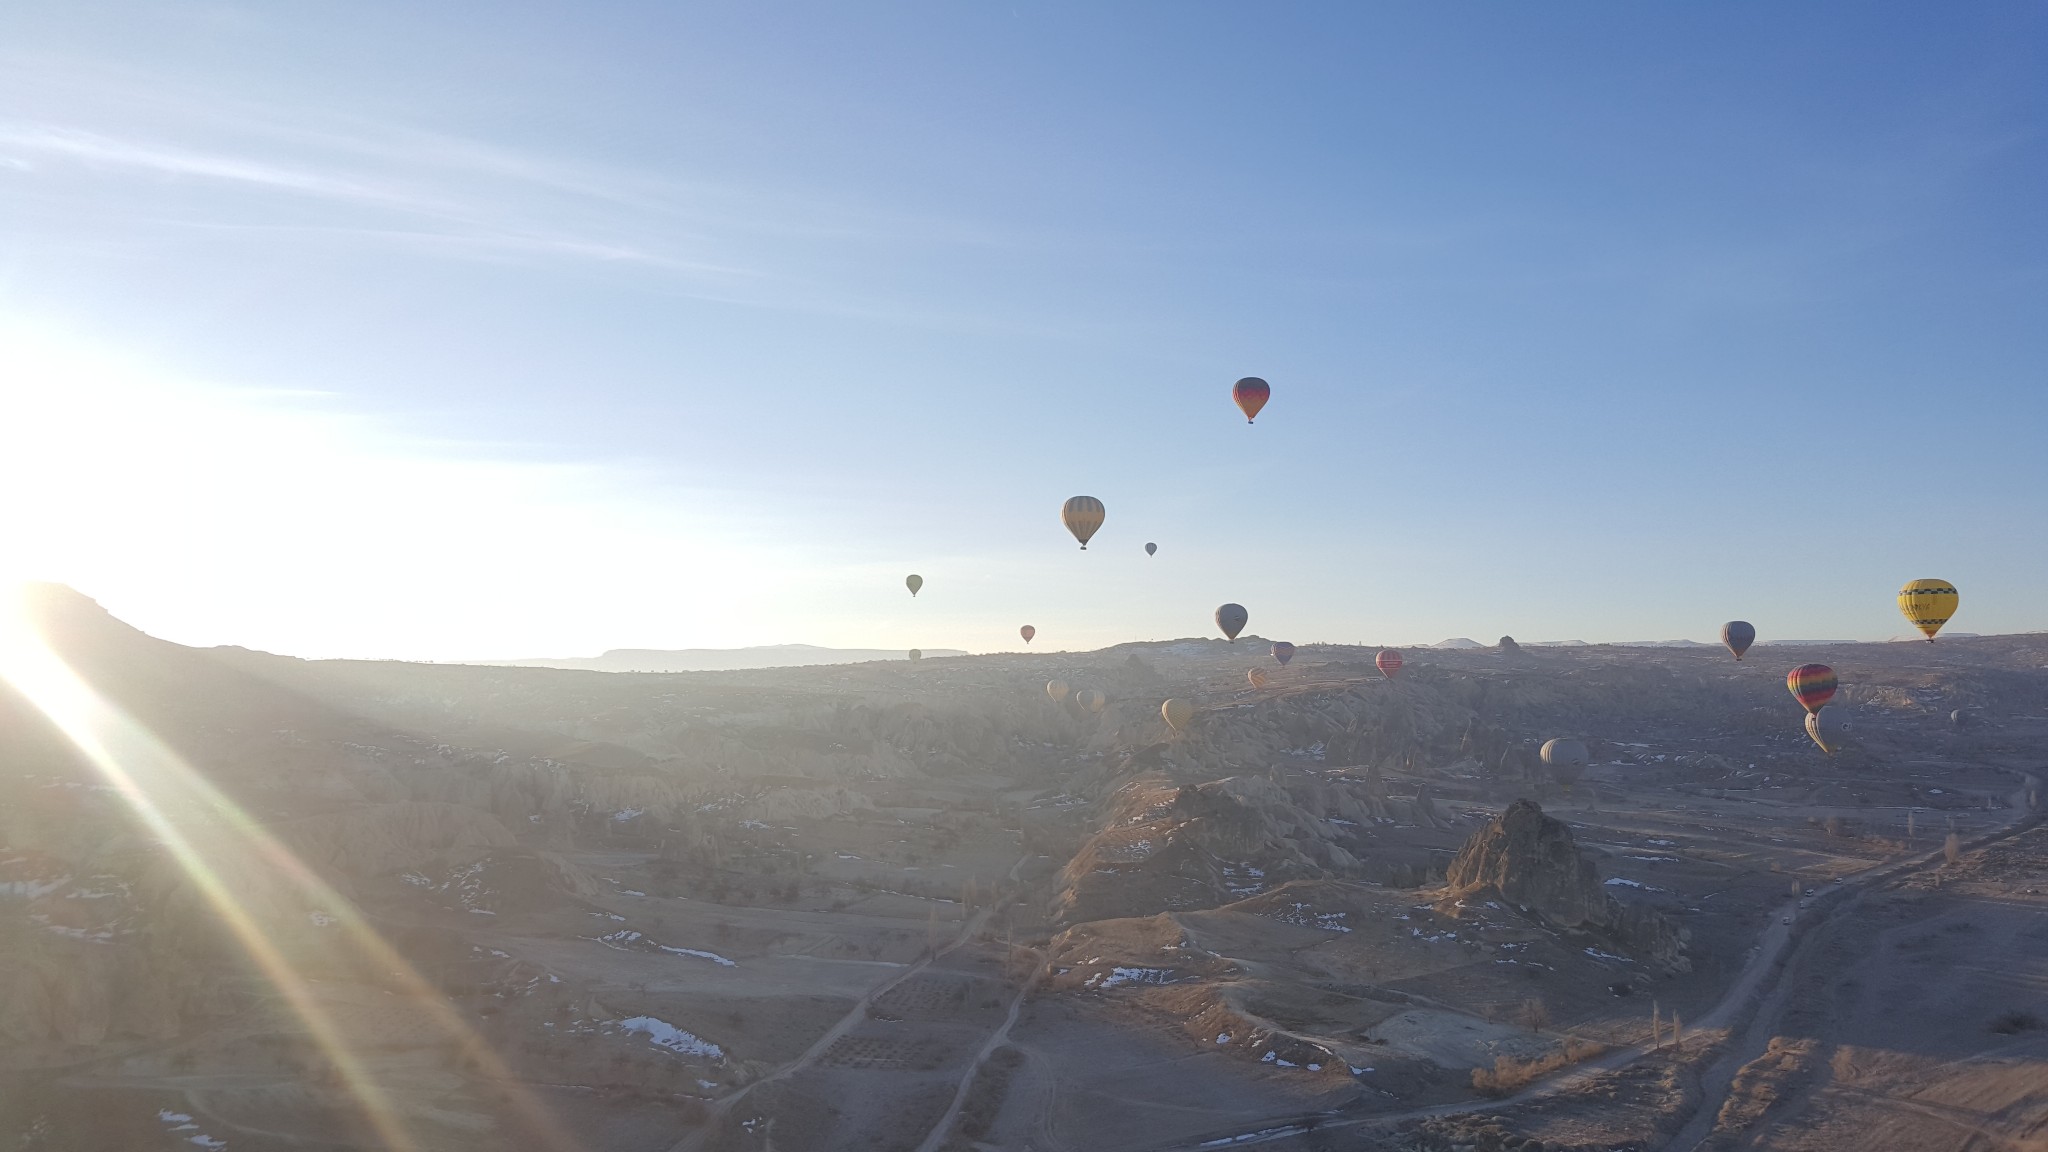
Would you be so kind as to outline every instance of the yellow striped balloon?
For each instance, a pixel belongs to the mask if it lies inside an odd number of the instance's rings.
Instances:
[[[1090,539],[1100,528],[1105,519],[1106,511],[1102,501],[1090,496],[1074,496],[1064,503],[1061,514],[1063,523],[1079,542],[1084,551]]]
[[[1936,634],[1955,613],[1959,603],[1959,594],[1951,582],[1937,579],[1919,579],[1908,582],[1898,593],[1898,604],[1902,614],[1932,643]]]
[[[1173,731],[1182,732],[1186,730],[1194,717],[1195,709],[1193,703],[1183,698],[1168,698],[1161,706],[1162,717]]]

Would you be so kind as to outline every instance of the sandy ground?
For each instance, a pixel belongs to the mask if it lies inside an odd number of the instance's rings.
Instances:
[[[1697,1122],[1673,1147],[1796,1149],[1887,1147],[1926,1149],[2048,1149],[2048,896],[2048,831],[2037,829],[1996,849],[2012,866],[1995,879],[1984,876],[1985,852],[1965,857],[1952,880],[1938,871],[1868,894],[1802,944],[1780,997],[1775,999],[1736,1055],[1747,1058],[1711,1128]]]

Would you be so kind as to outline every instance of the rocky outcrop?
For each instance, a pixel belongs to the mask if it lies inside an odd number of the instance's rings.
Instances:
[[[1414,887],[1430,870],[1426,854],[1398,837],[1389,842],[1387,826],[1438,832],[1454,827],[1427,784],[1418,784],[1415,799],[1389,797],[1384,777],[1371,768],[1355,776],[1277,765],[1260,774],[1235,775],[1196,784],[1177,784],[1171,773],[1155,772],[1124,783],[1093,816],[1094,829],[1075,852],[1062,872],[1061,891],[1054,904],[1055,919],[1063,924],[1223,905],[1287,880],[1333,878]]]
[[[1448,898],[1455,900],[1495,897],[1558,929],[1597,934],[1645,962],[1669,969],[1687,970],[1682,931],[1652,908],[1624,904],[1606,892],[1593,862],[1580,854],[1568,825],[1545,814],[1537,803],[1525,799],[1516,801],[1466,842],[1447,869]]]

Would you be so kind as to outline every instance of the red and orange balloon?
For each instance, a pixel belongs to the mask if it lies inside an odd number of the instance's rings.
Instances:
[[[1271,389],[1267,382],[1257,377],[1246,377],[1237,381],[1233,388],[1233,399],[1246,416],[1248,424],[1253,423],[1257,414],[1270,399]]]

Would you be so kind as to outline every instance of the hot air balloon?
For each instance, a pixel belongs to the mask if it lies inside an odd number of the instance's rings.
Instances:
[[[1247,678],[1254,689],[1262,689],[1268,684],[1268,676],[1262,669],[1252,668],[1247,670]]]
[[[1246,377],[1237,381],[1233,388],[1234,401],[1247,417],[1248,424],[1253,423],[1256,416],[1270,398],[1270,386],[1262,379],[1255,377]]]
[[[1275,660],[1283,667],[1289,663],[1295,654],[1296,646],[1290,642],[1281,641],[1273,643],[1272,654]]]
[[[1582,741],[1558,738],[1547,741],[1540,750],[1540,757],[1554,780],[1568,788],[1582,776],[1590,758],[1588,748]]]
[[[1969,726],[1975,722],[1975,715],[1968,710],[1961,707],[1951,712],[1949,719],[1951,724],[1958,729]]]
[[[1721,640],[1739,662],[1755,640],[1755,629],[1749,622],[1737,620],[1725,623],[1721,630]]]
[[[1195,709],[1191,702],[1182,698],[1170,698],[1163,702],[1161,709],[1162,717],[1171,729],[1177,732],[1184,732],[1194,717]]]
[[[1797,666],[1787,676],[1787,688],[1810,713],[1817,711],[1836,695],[1837,678],[1833,669],[1823,664],[1810,663]]]
[[[1805,718],[1805,728],[1811,739],[1826,753],[1831,756],[1846,746],[1849,738],[1849,724],[1835,714],[1839,711],[1823,708],[1808,713]]]
[[[1396,650],[1388,649],[1379,651],[1375,659],[1375,663],[1378,669],[1389,679],[1393,678],[1403,665],[1403,659],[1401,653]]]
[[[1101,713],[1106,706],[1107,698],[1102,691],[1094,689],[1084,689],[1076,695],[1077,703],[1091,713]]]
[[[1027,644],[1035,637],[1036,631],[1035,627],[1027,624],[1021,627],[1019,631],[1022,638]]]
[[[1218,627],[1232,643],[1248,621],[1248,613],[1242,606],[1234,603],[1227,603],[1220,606],[1214,614],[1215,621]]]
[[[1089,496],[1076,496],[1067,500],[1063,506],[1061,515],[1063,523],[1079,542],[1082,549],[1086,549],[1088,542],[1101,526],[1105,517],[1105,508],[1100,500]]]
[[[913,662],[921,660],[922,656],[921,650],[915,649],[911,649],[908,653],[908,659]]]
[[[1158,549],[1158,545],[1152,541],[1145,544],[1144,548],[1148,556],[1155,555]]]
[[[1898,593],[1898,604],[1902,614],[1932,643],[1936,634],[1955,613],[1959,602],[1959,594],[1951,582],[1935,579],[1920,579],[1908,582]]]
[[[905,584],[914,598],[918,593],[925,582],[921,576],[922,575],[912,574],[906,577]]]
[[[1068,696],[1070,689],[1069,685],[1062,679],[1051,679],[1045,686],[1046,693],[1055,704],[1062,703]]]

